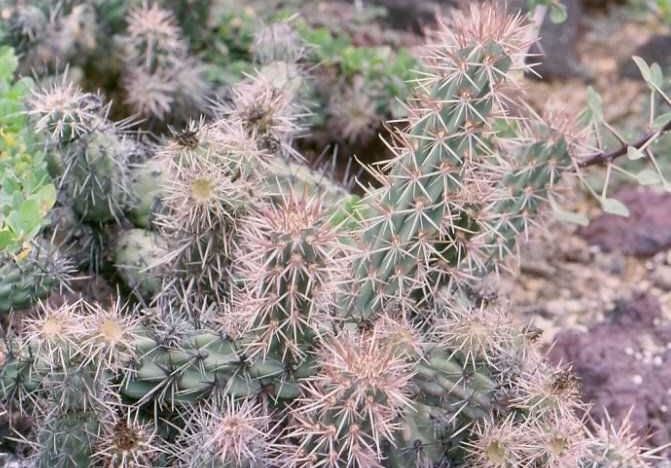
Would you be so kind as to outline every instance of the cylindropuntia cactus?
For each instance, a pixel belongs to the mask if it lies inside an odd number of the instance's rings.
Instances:
[[[204,77],[204,69],[201,63],[188,53],[188,44],[181,36],[181,31],[171,11],[160,7],[157,3],[145,3],[129,10],[127,18],[128,24],[125,36],[122,39],[121,56],[124,66],[123,86],[126,93],[126,101],[136,113],[149,118],[164,120],[170,118],[181,122],[205,110],[209,87]]]
[[[72,264],[55,247],[45,240],[35,239],[32,244],[28,246],[16,256],[6,253],[0,254],[0,312],[6,312],[26,308],[54,292],[66,287],[74,271]]]
[[[565,135],[557,130],[549,134],[547,123],[533,122],[544,132],[510,139],[498,136],[492,123],[509,118],[513,101],[506,89],[512,85],[511,71],[518,55],[524,54],[527,46],[524,21],[519,17],[509,17],[492,6],[481,17],[480,8],[473,5],[470,18],[462,18],[449,28],[444,28],[436,45],[430,47],[417,97],[409,103],[408,127],[398,132],[390,145],[395,156],[384,165],[385,173],[375,174],[382,186],[368,194],[370,209],[361,234],[365,248],[355,265],[356,277],[351,313],[367,318],[383,309],[387,302],[400,302],[413,309],[418,297],[430,298],[442,284],[458,289],[477,279],[488,269],[494,267],[511,252],[516,239],[549,198],[562,173],[575,167]]]
[[[345,223],[331,223],[318,203],[290,193],[284,197],[261,192],[272,154],[289,141],[295,128],[288,105],[271,85],[248,82],[237,90],[225,120],[195,123],[164,146],[157,159],[165,163],[167,176],[156,226],[172,245],[165,261],[175,271],[151,308],[133,311],[116,304],[87,306],[79,302],[45,309],[26,319],[18,344],[9,343],[0,376],[4,399],[31,411],[33,401],[46,402],[60,431],[45,432],[35,454],[58,465],[70,456],[85,464],[92,455],[113,463],[132,459],[138,463],[233,466],[442,466],[449,464],[479,467],[648,465],[650,454],[631,449],[636,440],[623,430],[610,437],[589,435],[582,418],[576,383],[569,370],[548,365],[534,347],[532,334],[513,324],[502,306],[476,296],[469,287],[513,250],[515,239],[549,202],[560,174],[576,167],[571,140],[561,125],[537,124],[542,131],[504,142],[495,131],[494,120],[508,118],[510,70],[527,47],[524,21],[506,16],[495,4],[475,5],[442,32],[427,58],[427,73],[409,107],[409,124],[390,145],[396,154],[379,177],[381,188],[371,189],[358,210],[360,230],[353,235],[339,231]],[[86,138],[89,114],[78,98],[50,113],[37,113],[39,124],[59,137]],[[153,419],[160,437],[129,420],[115,404],[120,398]],[[131,440],[147,444],[146,451],[121,448],[118,436],[132,434]],[[162,453],[159,438],[172,445]],[[86,424],[73,428],[77,417]],[[176,291],[185,301],[172,300]]]
[[[293,192],[298,193],[304,193],[308,195],[318,196],[329,209],[337,210],[348,200],[353,196],[345,185],[335,182],[328,173],[328,169],[321,173],[318,169],[313,169],[302,163],[279,158],[275,158],[269,162],[270,166],[264,185],[267,192],[280,200]]]
[[[170,250],[165,263],[173,266],[187,283],[192,281],[204,291],[215,296],[227,294],[231,257],[238,239],[237,227],[238,221],[261,195],[262,174],[267,166],[268,155],[259,149],[237,122],[218,121],[213,123],[194,122],[183,132],[178,134],[160,152],[158,157],[166,172],[166,183],[161,189],[163,211],[156,216],[156,225],[170,243]]]
[[[156,214],[161,210],[162,187],[168,184],[165,171],[160,160],[152,158],[131,168],[129,176],[129,190],[131,198],[129,211],[129,215],[132,221],[139,227],[147,229],[151,227],[155,219]]]
[[[393,442],[399,421],[405,413],[412,411],[410,388],[414,372],[413,363],[408,359],[405,348],[399,345],[380,325],[376,325],[371,331],[344,331],[333,339],[326,339],[317,355],[318,373],[306,379],[301,386],[302,393],[291,410],[292,421],[286,436],[289,441],[295,440],[295,449],[287,450],[283,464],[290,466],[312,466],[322,464],[329,466],[351,465],[372,467],[381,465],[385,445]]]
[[[270,416],[260,404],[247,400],[236,402],[232,397],[215,399],[203,405],[191,408],[187,407],[190,411],[184,417],[185,422],[177,437],[175,455],[181,466],[192,468],[204,466],[232,466],[241,467],[272,466],[274,447],[272,441],[272,421]]]
[[[273,356],[289,366],[299,367],[310,353],[313,342],[322,335],[330,333],[333,327],[337,289],[346,271],[346,250],[340,241],[335,227],[328,224],[327,213],[318,198],[311,198],[290,192],[277,204],[261,208],[241,222],[241,252],[238,256],[239,269],[236,276],[244,282],[243,291],[237,299],[239,303],[233,315],[244,327],[240,341],[248,343],[248,355]]]
[[[43,73],[55,69],[65,61],[77,61],[80,57],[85,57],[94,50],[97,44],[96,37],[96,11],[90,4],[71,4],[55,7],[51,2],[39,0],[30,4],[19,4],[8,7],[7,30],[6,40],[22,54],[21,71],[31,73]]]
[[[78,213],[85,219],[92,221],[103,222],[119,219],[128,201],[127,174],[128,157],[133,151],[132,145],[122,139],[114,130],[96,131],[79,139],[74,143],[70,144],[64,152],[64,160],[66,168],[64,180],[66,190],[72,198],[73,206]]]
[[[78,214],[88,221],[99,223],[120,219],[128,201],[128,160],[139,151],[135,143],[126,137],[118,126],[108,120],[109,106],[105,106],[100,96],[83,92],[63,75],[62,79],[35,90],[28,101],[29,113],[34,119],[36,129],[44,133],[62,160],[63,170],[60,182],[65,194]]]
[[[160,271],[160,266],[169,252],[167,241],[157,233],[141,229],[133,229],[123,232],[117,237],[114,250],[114,265],[127,286],[142,297],[153,298],[162,288],[162,275]]]

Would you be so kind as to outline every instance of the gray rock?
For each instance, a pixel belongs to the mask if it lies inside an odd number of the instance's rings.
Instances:
[[[667,72],[671,70],[671,55],[669,52],[671,49],[671,35],[655,35],[645,43],[638,47],[632,55],[642,57],[648,63],[657,63]],[[640,80],[642,79],[638,68],[632,59],[628,59],[619,64],[619,73],[621,77]]]
[[[586,79],[590,78],[588,71],[581,64],[577,52],[577,46],[580,24],[584,12],[584,8],[581,0],[561,0],[566,7],[568,16],[566,22],[554,25],[547,14],[540,33],[540,46],[535,46],[529,51],[533,54],[541,54],[541,57],[530,57],[530,62],[534,63],[541,61],[542,63],[534,68],[544,80],[553,80],[577,77]],[[527,11],[527,0],[513,0],[509,3],[511,11]]]
[[[655,285],[661,289],[667,291],[671,291],[671,266],[664,265],[660,265],[654,270],[652,277]]]
[[[666,249],[671,248],[671,194],[657,192],[649,190],[625,189],[617,193],[614,197],[626,205],[630,212],[630,217],[622,217],[614,215],[604,214],[592,221],[589,226],[578,232],[586,241],[593,245],[597,245],[605,251],[612,252],[619,252],[625,255],[640,256],[651,256]]]
[[[370,0],[369,3],[375,5],[385,7],[388,13],[388,21],[391,27],[406,30],[413,30],[419,33],[426,27],[435,21],[436,15],[440,10],[446,6],[454,6],[457,1],[447,0],[424,0],[420,1],[416,0]]]
[[[572,330],[563,331],[558,336],[549,356],[554,362],[572,366],[580,381],[582,394],[586,401],[593,404],[589,412],[595,420],[602,421],[608,413],[616,422],[621,422],[629,415],[633,430],[650,446],[661,447],[671,442],[671,413],[665,409],[671,407],[671,394],[668,390],[671,386],[671,350],[667,346],[671,337],[671,328],[667,325],[657,325],[662,316],[660,303],[652,297],[641,295],[626,303],[619,304],[606,321],[591,327],[587,332]],[[663,454],[669,456],[668,448]]]
[[[530,51],[534,54],[543,54],[542,64],[535,69],[543,78],[549,80],[577,77],[588,78],[588,74],[580,63],[577,53],[576,46],[579,36],[579,27],[583,12],[582,0],[560,0],[567,6],[568,20],[562,24],[553,24],[550,20],[548,15],[543,25],[541,32],[540,48],[535,48]],[[388,20],[392,27],[420,32],[434,21],[436,13],[449,7],[458,6],[460,0],[369,0],[370,4],[385,7],[389,13]],[[508,0],[509,11],[527,11],[527,0]],[[539,62],[538,57],[533,57],[532,62]]]

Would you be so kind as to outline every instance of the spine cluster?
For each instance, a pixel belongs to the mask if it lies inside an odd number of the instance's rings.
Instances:
[[[525,22],[492,4],[474,5],[445,24],[427,49],[424,74],[416,82],[416,95],[407,103],[409,118],[388,144],[392,158],[371,171],[378,183],[358,202],[341,187],[316,189],[317,174],[292,169],[293,141],[300,133],[300,50],[286,24],[263,31],[253,46],[264,68],[236,86],[207,119],[192,120],[148,151],[111,120],[102,99],[63,80],[34,90],[28,112],[57,159],[62,199],[82,220],[112,232],[114,274],[126,288],[105,302],[53,296],[22,318],[19,332],[7,332],[0,370],[0,395],[9,412],[34,415],[39,422],[23,439],[31,466],[340,467],[569,467],[652,466],[652,454],[640,451],[626,425],[619,431],[606,426],[587,429],[577,383],[569,369],[548,365],[534,344],[534,333],[517,325],[502,302],[479,297],[474,291],[484,274],[505,266],[519,240],[556,198],[561,180],[575,170],[574,139],[562,125],[528,117],[515,95],[514,65],[528,48]],[[129,11],[125,59],[127,102],[140,113],[158,120],[175,111],[182,118],[203,105],[206,92],[172,16],[156,5],[145,4]],[[28,304],[51,288],[50,277],[12,263],[0,266],[0,312]],[[495,128],[502,121],[519,130],[515,138],[502,138]]]

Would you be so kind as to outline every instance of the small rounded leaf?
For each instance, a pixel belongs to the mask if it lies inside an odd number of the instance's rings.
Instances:
[[[553,4],[550,8],[550,19],[553,23],[558,24],[565,22],[567,19],[568,15],[566,6],[561,4]]]
[[[645,156],[644,152],[637,148],[632,146],[631,146],[627,148],[627,155],[628,159],[633,160],[637,160],[642,158],[645,157]]]
[[[623,203],[618,200],[611,198],[606,198],[601,201],[602,209],[607,213],[615,215],[624,217],[628,217],[630,213],[628,208]]]
[[[643,170],[637,174],[637,179],[640,185],[656,185],[660,183],[661,179],[659,175],[655,170],[649,168]]]

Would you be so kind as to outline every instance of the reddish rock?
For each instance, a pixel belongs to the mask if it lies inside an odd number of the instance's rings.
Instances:
[[[615,197],[626,205],[631,213],[627,218],[614,215],[604,214],[592,221],[590,225],[580,232],[581,236],[591,244],[600,246],[604,251],[613,251],[632,256],[650,256],[671,247],[671,193],[660,193],[648,190],[625,189],[619,192]]]
[[[597,325],[585,332],[570,330],[559,333],[550,355],[552,361],[572,365],[581,382],[581,388],[585,401],[592,404],[591,415],[598,421],[602,420],[607,412],[616,421],[622,421],[629,414],[633,429],[642,436],[650,436],[648,443],[652,446],[661,446],[671,442],[671,350],[667,346],[671,339],[671,326],[656,326],[661,319],[661,308],[657,299],[642,295],[627,303],[619,304],[609,317],[608,321]]]

